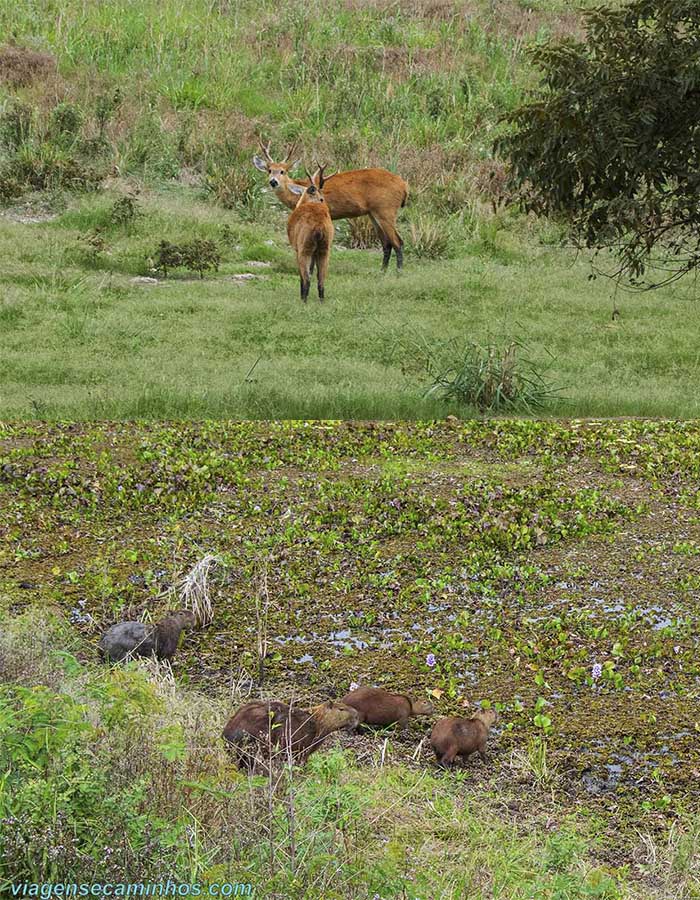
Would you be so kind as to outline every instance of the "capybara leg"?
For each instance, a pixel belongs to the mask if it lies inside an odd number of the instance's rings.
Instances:
[[[440,760],[440,764],[443,768],[447,768],[451,767],[454,762],[456,754],[455,750],[449,748],[442,756]]]

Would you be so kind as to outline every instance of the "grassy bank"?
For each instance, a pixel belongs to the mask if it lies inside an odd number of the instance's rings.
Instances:
[[[697,608],[699,600],[698,427],[693,423],[504,421],[497,424],[229,424],[5,426],[0,441],[0,761],[2,765],[0,879],[86,880],[179,878],[250,882],[268,897],[353,897],[664,898],[697,897]],[[431,721],[413,719],[407,734],[339,735],[304,770],[250,782],[235,772],[221,747],[220,730],[233,709],[247,697],[272,696],[306,705],[342,695],[354,681],[430,698],[438,715],[467,713],[491,705],[500,712],[485,765],[475,760],[457,772],[441,773],[425,740]],[[208,550],[224,562],[212,578],[213,623],[188,635],[169,670],[106,668],[97,662],[96,642],[106,627],[125,617],[156,621],[175,600],[171,586]]]
[[[249,779],[235,771],[219,738],[223,717],[245,697],[234,691],[214,697],[181,688],[169,672],[146,665],[109,669],[94,662],[92,653],[57,612],[37,608],[15,618],[3,610],[0,640],[0,760],[6,773],[0,791],[0,889],[9,895],[9,884],[23,882],[236,884],[243,895],[264,898],[392,898],[415,897],[568,900],[697,897],[697,819],[682,816],[669,827],[647,816],[637,822],[638,831],[613,832],[597,809],[570,809],[557,792],[555,779],[543,786],[525,757],[511,759],[510,779],[438,774],[432,769],[394,760],[392,738],[335,738],[302,769],[286,769]]]
[[[588,264],[563,247],[548,245],[522,226],[477,226],[451,259],[425,261],[409,255],[404,276],[379,276],[380,253],[348,249],[341,225],[324,306],[313,299],[305,308],[298,299],[298,280],[284,230],[285,215],[270,203],[252,225],[236,213],[216,210],[196,200],[189,189],[149,194],[138,202],[142,215],[131,224],[112,224],[109,216],[118,195],[84,201],[51,222],[33,225],[0,220],[0,243],[3,255],[0,348],[4,362],[0,376],[0,408],[5,418],[251,417],[410,418],[474,412],[473,408],[424,396],[431,383],[425,364],[440,353],[445,341],[505,347],[514,339],[525,345],[520,357],[529,359],[551,389],[558,389],[544,408],[550,415],[697,415],[700,409],[697,391],[699,310],[690,286],[642,296],[617,296],[621,316],[613,321],[611,288],[607,280],[588,281]],[[150,268],[162,236],[175,243],[201,238],[219,242],[223,259],[218,273],[207,273],[205,280],[179,269],[164,279]],[[98,229],[102,244],[97,252],[86,240]],[[133,278],[155,276],[158,283],[135,283]]]
[[[502,166],[489,155],[501,115],[520,100],[534,77],[523,48],[552,34],[581,34],[581,16],[560,3],[386,4],[343,1],[321,8],[311,4],[112,4],[109,10],[79,3],[23,3],[0,11],[0,26],[11,42],[0,49],[0,182],[5,215],[1,216],[0,411],[5,418],[248,417],[424,418],[452,411],[474,413],[468,397],[451,406],[425,391],[446,344],[456,360],[469,341],[503,351],[515,340],[553,395],[544,410],[553,415],[697,415],[698,313],[690,283],[650,295],[616,295],[607,279],[589,282],[590,262],[562,243],[563,230],[505,210]],[[407,244],[405,276],[379,277],[380,258],[364,225],[339,223],[325,306],[301,307],[283,211],[250,162],[260,133],[272,139],[274,152],[298,138],[307,159],[322,158],[335,168],[386,164],[410,183],[410,201],[399,222]],[[159,241],[213,240],[222,263],[202,280],[188,270],[154,271]]]

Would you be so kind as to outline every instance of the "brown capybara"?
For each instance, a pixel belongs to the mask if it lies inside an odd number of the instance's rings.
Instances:
[[[182,631],[193,627],[195,623],[195,616],[189,610],[181,610],[168,616],[154,626],[135,621],[122,622],[111,626],[101,639],[98,646],[104,657],[112,661],[121,661],[138,656],[147,657],[154,653],[160,659],[171,660],[177,649]]]
[[[386,726],[398,723],[402,729],[407,726],[409,717],[414,716],[430,715],[434,712],[432,705],[425,700],[412,700],[407,696],[388,692],[382,689],[367,687],[360,687],[341,698],[341,702],[358,710],[360,724],[364,724],[376,726]]]
[[[452,764],[458,754],[465,761],[470,754],[478,752],[482,761],[486,761],[486,743],[490,728],[496,721],[497,715],[493,708],[477,712],[472,718],[450,717],[442,718],[435,723],[431,735],[431,745],[440,764],[446,767]]]
[[[334,730],[354,730],[357,726],[359,718],[356,710],[338,701],[331,700],[307,710],[290,706],[278,701],[252,701],[241,707],[224,727],[223,736],[235,749],[239,766],[250,769],[254,767],[256,754],[265,760],[278,754],[285,756],[290,752],[294,758],[303,761],[313,752],[319,748],[324,738]]]

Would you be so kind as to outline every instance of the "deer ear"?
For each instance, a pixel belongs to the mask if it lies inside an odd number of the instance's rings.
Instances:
[[[299,185],[292,183],[287,185],[289,191],[296,195],[300,196],[305,192],[305,188]]]
[[[259,156],[255,155],[253,158],[253,165],[259,170],[267,173],[268,170],[267,165]]]

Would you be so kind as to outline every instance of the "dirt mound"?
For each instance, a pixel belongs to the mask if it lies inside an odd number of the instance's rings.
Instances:
[[[24,87],[39,79],[46,78],[56,73],[56,60],[49,54],[13,46],[5,46],[0,49],[0,82],[7,84],[13,88]]]

